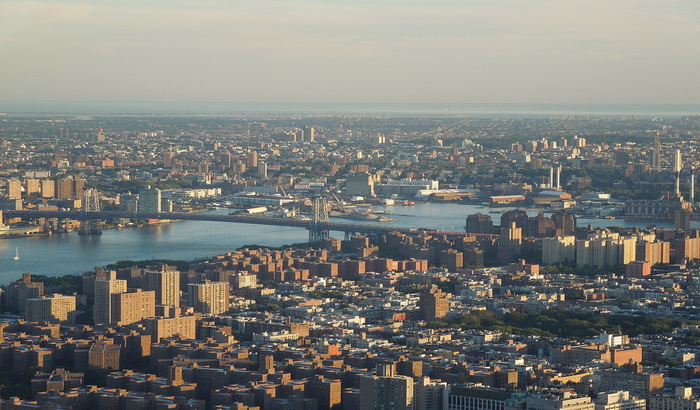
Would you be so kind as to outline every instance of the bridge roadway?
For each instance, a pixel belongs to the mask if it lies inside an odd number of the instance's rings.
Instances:
[[[206,212],[193,213],[177,212],[142,212],[108,211],[91,212],[73,211],[25,210],[3,211],[4,217],[17,217],[34,219],[39,218],[51,218],[81,220],[98,219],[108,220],[117,218],[132,219],[162,219],[228,222],[303,228],[310,230],[322,231],[322,230],[369,234],[384,234],[392,232],[411,233],[424,232],[436,234],[446,234],[452,236],[465,236],[469,235],[482,236],[498,236],[487,234],[473,234],[461,232],[450,232],[428,229],[418,229],[383,225],[346,223],[333,221],[313,223],[313,221],[288,218],[275,218],[255,216],[214,214]]]

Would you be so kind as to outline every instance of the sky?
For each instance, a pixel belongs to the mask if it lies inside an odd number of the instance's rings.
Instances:
[[[700,3],[696,0],[243,0],[88,0],[50,1],[0,0],[0,101],[146,101],[191,102],[361,102],[466,103],[696,104],[700,104]]]

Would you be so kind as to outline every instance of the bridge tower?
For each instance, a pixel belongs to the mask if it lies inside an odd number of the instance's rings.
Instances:
[[[100,218],[90,218],[90,214],[101,210],[100,204],[99,193],[96,189],[92,188],[84,191],[82,203],[82,215],[79,232],[80,235],[89,235],[102,234]]]
[[[309,242],[314,243],[319,242],[329,237],[329,231],[326,229],[321,229],[317,226],[321,223],[329,222],[328,203],[327,199],[323,196],[314,196],[312,204],[312,222],[309,228]]]

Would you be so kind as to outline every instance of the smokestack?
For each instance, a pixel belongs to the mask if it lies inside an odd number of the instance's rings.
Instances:
[[[692,207],[694,206],[695,188],[695,167],[693,166],[691,167],[690,184],[690,198],[689,198],[691,206]]]
[[[680,197],[680,172],[676,172],[675,175],[676,175],[675,186],[675,193],[676,197]]]
[[[550,172],[549,181],[550,189],[553,188],[554,188],[554,167],[552,166],[550,166]]]
[[[562,167],[560,164],[557,169],[557,179],[556,177],[557,183],[556,189],[561,189],[561,175]]]

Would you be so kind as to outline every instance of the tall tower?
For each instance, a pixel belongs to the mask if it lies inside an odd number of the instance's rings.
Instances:
[[[157,188],[152,188],[149,186],[145,189],[141,189],[139,192],[138,210],[141,212],[162,212],[161,203],[161,190]]]
[[[655,170],[661,170],[661,151],[660,134],[661,133],[657,132],[654,138],[652,154],[651,167]]]
[[[556,189],[559,190],[561,189],[561,175],[562,167],[560,164],[557,169],[556,180]]]
[[[173,306],[177,309],[180,305],[180,272],[176,270],[171,269],[164,264],[159,271],[147,271],[143,277],[143,290],[155,291],[156,304]]]
[[[682,169],[682,160],[681,153],[680,149],[676,149],[673,154],[673,156],[672,171],[680,173]]]
[[[689,201],[692,208],[694,206],[695,192],[695,168],[694,164],[691,168],[690,181],[690,190]]]
[[[111,279],[109,280],[95,280],[94,285],[94,298],[93,317],[95,324],[102,324],[111,323],[114,316],[113,310],[115,309],[113,301],[112,295],[124,293],[127,291],[127,280]]]
[[[259,177],[262,178],[267,178],[268,176],[268,168],[266,162],[262,161],[260,161],[257,168]]]

